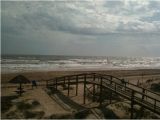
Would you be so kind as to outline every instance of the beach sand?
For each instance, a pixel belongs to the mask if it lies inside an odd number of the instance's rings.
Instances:
[[[31,85],[29,84],[28,86],[24,85],[24,88],[26,92],[20,97],[8,100],[10,101],[12,105],[7,110],[2,112],[2,118],[11,118],[9,117],[18,118],[25,118],[29,113],[30,118],[73,118],[73,114],[76,110],[77,106],[75,107],[65,107],[70,105],[63,105],[63,100],[67,100],[67,98],[63,96],[63,97],[58,98],[59,94],[55,94],[51,96],[50,95],[45,87],[45,83],[44,81],[52,78],[60,76],[77,74],[84,73],[89,73],[93,72],[106,74],[115,76],[126,80],[136,85],[138,80],[142,83],[143,87],[150,89],[151,84],[160,82],[160,70],[158,69],[149,69],[145,70],[113,70],[93,71],[95,70],[89,71],[50,71],[38,72],[40,71],[35,72],[15,73],[10,73],[2,74],[1,77],[1,99],[16,95],[15,90],[17,89],[14,87],[9,87],[12,86],[16,86],[12,84],[8,84],[8,81],[17,75],[21,74],[28,78],[30,80],[36,80],[38,81],[38,85],[42,84],[42,86],[38,86],[38,88],[31,89]],[[31,104],[30,105],[34,108],[25,109],[23,113],[23,114],[24,115],[20,114],[20,109],[17,109],[20,103],[27,104],[31,102],[28,101],[37,101],[39,105],[35,107]],[[74,96],[75,93],[73,89],[70,94],[71,94],[70,99],[74,101],[79,104],[83,105],[82,102],[83,97],[82,99],[83,92],[81,92],[79,96],[75,97]],[[120,117],[117,118],[127,118],[130,116],[128,115],[125,116],[124,112],[119,112],[115,115]],[[94,112],[89,114],[87,118],[98,118],[94,113]],[[79,85],[79,91],[83,91],[83,86]],[[67,91],[65,91],[61,92],[65,95],[67,95]],[[112,109],[116,109],[113,104]],[[151,82],[147,82],[147,80],[152,80]],[[6,101],[3,102],[6,104]],[[4,104],[2,103],[3,108]],[[80,107],[79,105],[78,108]],[[115,111],[117,110],[112,110]]]
[[[106,74],[111,75],[122,78],[134,77],[138,76],[136,77],[142,77],[143,74],[144,77],[153,78],[158,76],[156,75],[160,75],[160,69],[148,69],[132,70],[93,70],[95,69],[88,71],[84,70],[74,71],[45,71],[27,72],[11,73],[5,73],[1,74],[1,83],[6,83],[11,79],[17,75],[21,74],[22,75],[26,76],[28,79],[32,80],[32,79],[36,80],[41,81],[49,79],[60,76],[69,75],[84,73],[93,73],[93,72]]]

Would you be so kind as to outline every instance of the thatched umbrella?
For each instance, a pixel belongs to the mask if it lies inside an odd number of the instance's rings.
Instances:
[[[26,77],[22,75],[19,75],[15,77],[9,81],[10,83],[19,84],[20,85],[19,90],[20,90],[19,93],[21,97],[22,89],[22,84],[30,83],[30,80],[26,78]]]

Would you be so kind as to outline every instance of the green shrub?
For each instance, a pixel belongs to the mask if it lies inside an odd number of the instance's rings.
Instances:
[[[8,113],[7,113],[4,119],[17,119],[19,117],[16,115],[16,111],[12,111]]]
[[[160,83],[155,83],[151,84],[151,90],[158,92],[160,92]]]
[[[1,97],[1,112],[3,113],[10,109],[11,106],[12,108],[12,103],[11,102],[12,100],[17,98],[17,96],[5,96]]]
[[[70,114],[64,114],[56,115],[54,114],[50,116],[49,119],[70,119],[74,117]]]
[[[24,110],[32,108],[32,105],[28,104],[29,103],[20,102],[17,104],[17,108],[20,110]]]
[[[29,118],[35,118],[36,114],[32,112],[28,111],[25,111],[24,114],[26,119]]]
[[[37,101],[33,101],[32,104],[33,106],[37,106],[41,104]]]
[[[29,111],[28,110],[24,112],[24,115],[27,120],[27,118],[34,119],[32,118],[36,119],[39,119],[43,117],[45,113],[42,111],[37,112]]]

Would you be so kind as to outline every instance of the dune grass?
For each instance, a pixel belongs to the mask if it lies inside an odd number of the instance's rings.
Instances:
[[[12,102],[10,102],[18,97],[19,96],[2,96],[1,99],[1,112],[3,113],[9,110],[12,106]]]

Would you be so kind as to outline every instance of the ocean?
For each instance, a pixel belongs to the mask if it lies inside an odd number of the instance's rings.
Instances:
[[[67,56],[47,55],[2,55],[1,58],[1,73],[6,73],[21,72],[40,71],[54,71],[73,70],[101,70],[118,69],[122,70],[123,69],[160,69],[160,57],[120,57],[104,56],[100,57],[92,56]]]

